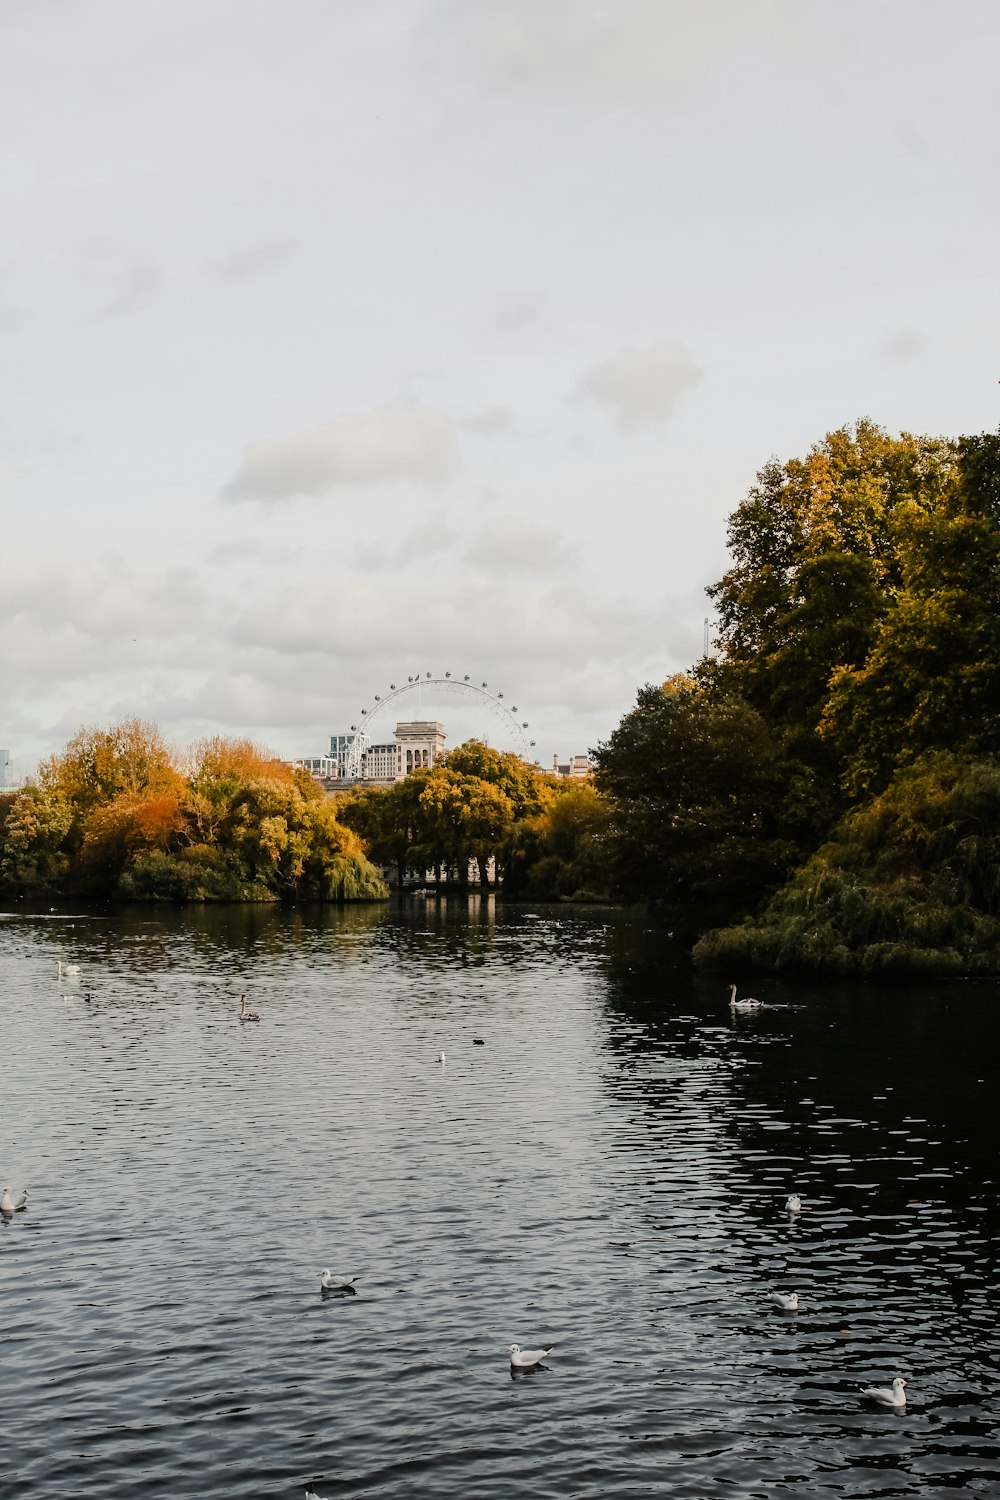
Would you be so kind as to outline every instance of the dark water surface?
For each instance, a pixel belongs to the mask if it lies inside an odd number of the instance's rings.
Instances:
[[[0,1495],[27,1497],[293,1497],[309,1479],[325,1497],[616,1497],[1000,1495],[998,1328],[997,983],[947,983],[889,989],[755,982],[766,1009],[734,1017],[718,980],[642,977],[639,933],[623,913],[498,907],[478,899],[298,914],[267,909],[0,916],[0,1184],[29,1188],[29,1211],[0,1222]],[[909,1378],[905,1412],[866,1409],[857,1388]],[[504,1346],[557,1345],[541,1370],[512,1379]],[[359,1277],[356,1297],[320,1298],[321,1268]],[[244,987],[263,1019],[241,1027],[235,1013]],[[800,1293],[796,1316],[770,1304],[775,1288]],[[56,959],[80,963],[79,979],[56,981]],[[783,1208],[791,1189],[803,1195],[798,1217]]]

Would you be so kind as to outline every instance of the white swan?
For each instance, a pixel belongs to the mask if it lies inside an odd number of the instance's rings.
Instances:
[[[795,1214],[800,1212],[802,1208],[802,1202],[799,1195],[793,1193],[787,1197],[785,1205],[786,1211],[791,1214]]]
[[[63,964],[62,961],[57,961],[57,977],[78,977],[81,971],[80,966],[76,964]]]
[[[507,1348],[511,1366],[515,1368],[527,1369],[536,1367],[547,1355],[551,1353],[555,1346],[550,1346],[544,1349],[522,1350],[518,1344],[514,1343]]]
[[[438,1056],[437,1060],[440,1064],[444,1064],[447,1061],[445,1052],[441,1051]]]
[[[751,997],[737,998],[737,988],[736,984],[730,984],[730,1008],[739,1011],[750,1011],[757,1010],[763,1007],[763,1002],[757,998]]]
[[[0,1195],[0,1215],[9,1216],[17,1212],[25,1210],[27,1205],[27,1190],[23,1191],[19,1200],[15,1201],[10,1191],[9,1187],[5,1186]]]
[[[252,1021],[259,1022],[260,1016],[258,1012],[247,1009],[247,998],[245,992],[241,997],[239,1019],[242,1021]]]
[[[780,1292],[776,1292],[772,1294],[772,1300],[781,1310],[789,1312],[794,1312],[798,1310],[798,1293],[785,1294]]]
[[[320,1287],[322,1292],[341,1292],[356,1295],[354,1284],[358,1277],[347,1279],[341,1277],[335,1277],[329,1269],[324,1269],[321,1273]]]
[[[895,1408],[903,1408],[906,1404],[905,1388],[908,1382],[899,1376],[892,1380],[891,1388],[879,1387],[866,1387],[861,1390],[862,1396],[885,1406]]]

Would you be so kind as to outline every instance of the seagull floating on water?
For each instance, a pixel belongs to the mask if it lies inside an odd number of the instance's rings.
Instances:
[[[27,1205],[27,1190],[22,1191],[20,1199],[15,1201],[10,1191],[9,1187],[5,1186],[0,1195],[0,1215],[9,1216],[17,1212],[25,1210]]]
[[[908,1382],[900,1377],[896,1377],[889,1388],[883,1387],[865,1387],[860,1391],[863,1397],[888,1407],[901,1408],[906,1405],[905,1388]]]
[[[239,1020],[244,1021],[252,1021],[259,1022],[260,1016],[258,1012],[247,1009],[247,998],[245,992],[241,997]]]
[[[358,1277],[348,1279],[341,1277],[335,1277],[329,1269],[324,1269],[321,1273],[321,1292],[339,1292],[356,1295],[354,1284]]]
[[[792,1194],[787,1197],[785,1205],[786,1211],[791,1214],[795,1214],[800,1212],[802,1207],[802,1201],[798,1194]]]
[[[798,1310],[798,1293],[793,1293],[787,1294],[779,1292],[772,1293],[772,1300],[782,1311],[794,1312]]]
[[[763,1002],[757,998],[751,997],[737,998],[737,988],[736,984],[730,984],[730,1008],[739,1011],[748,1011],[757,1010],[763,1007]]]
[[[81,971],[80,966],[76,964],[63,964],[62,961],[57,961],[57,977],[78,977]]]
[[[510,1359],[510,1363],[513,1368],[527,1369],[536,1367],[547,1355],[551,1353],[555,1346],[550,1346],[544,1349],[522,1350],[518,1344],[514,1343],[506,1349]]]

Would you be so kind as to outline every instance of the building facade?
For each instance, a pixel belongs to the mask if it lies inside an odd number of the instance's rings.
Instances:
[[[437,721],[409,721],[397,723],[393,740],[388,743],[368,745],[362,754],[360,775],[356,779],[348,777],[347,766],[348,758],[356,737],[354,733],[330,735],[330,755],[295,760],[292,764],[306,769],[330,790],[340,790],[355,784],[391,785],[402,780],[414,770],[433,767],[446,753],[445,727]]]

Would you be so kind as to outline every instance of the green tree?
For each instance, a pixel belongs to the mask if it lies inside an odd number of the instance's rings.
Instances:
[[[637,705],[595,754],[597,788],[610,804],[608,827],[603,839],[613,890],[627,900],[652,900],[662,909],[667,926],[679,937],[689,938],[755,907],[784,875],[796,850],[781,828],[780,809],[786,770],[776,739],[762,716],[740,698],[719,693],[682,674],[657,687],[648,686],[639,692]]]

